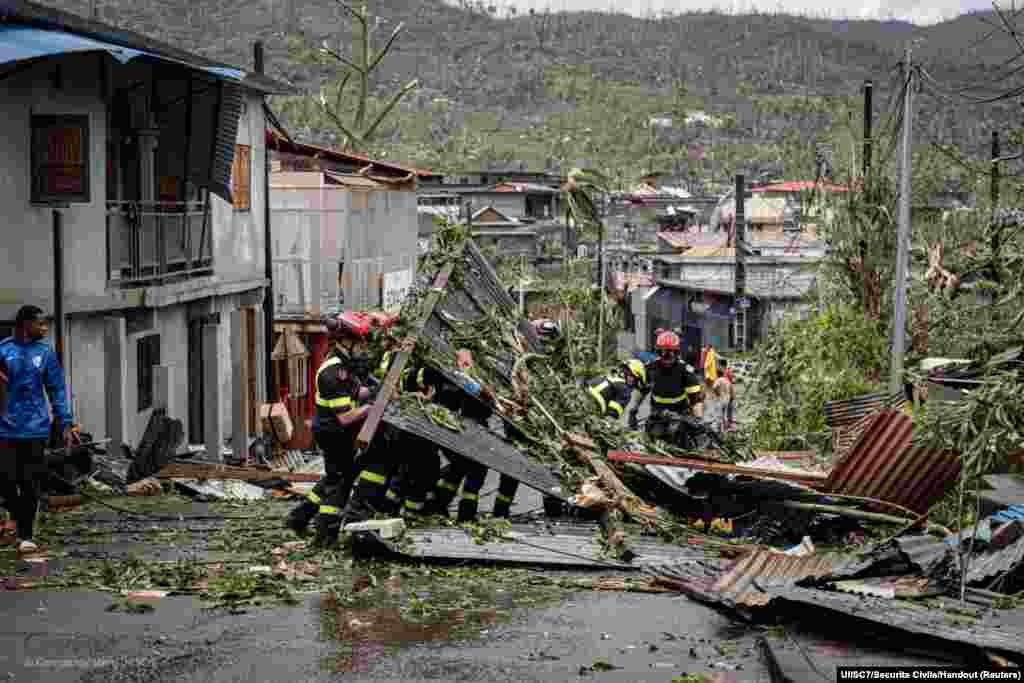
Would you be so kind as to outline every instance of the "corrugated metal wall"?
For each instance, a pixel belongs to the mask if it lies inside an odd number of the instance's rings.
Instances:
[[[416,196],[414,192],[385,190],[375,191],[354,190],[344,187],[273,189],[271,193],[275,300],[278,315],[284,317],[321,317],[346,309],[372,308],[381,305],[382,279],[385,274],[408,270],[414,279],[418,253]]]

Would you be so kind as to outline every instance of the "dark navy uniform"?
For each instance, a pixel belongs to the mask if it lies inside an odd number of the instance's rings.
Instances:
[[[293,510],[289,517],[288,526],[298,533],[303,533],[311,520],[319,513],[325,517],[324,524],[332,529],[340,525],[340,509],[346,504],[353,474],[354,441],[359,426],[343,426],[338,422],[337,415],[359,408],[358,394],[362,385],[346,357],[337,353],[332,353],[317,370],[315,381],[315,413],[313,419],[313,434],[316,444],[324,454],[325,475],[307,496],[307,500]]]

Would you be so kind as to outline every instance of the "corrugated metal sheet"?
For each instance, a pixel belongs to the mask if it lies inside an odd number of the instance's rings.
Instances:
[[[622,462],[630,462],[649,465],[656,465],[729,475],[746,476],[765,479],[775,479],[794,482],[812,487],[821,487],[826,483],[827,477],[821,474],[794,469],[772,469],[752,466],[743,463],[735,464],[688,458],[680,458],[649,455],[624,451],[613,451],[608,454],[609,461]]]
[[[981,553],[970,556],[967,575],[967,582],[972,583],[985,580],[1011,570],[1024,562],[1024,537],[1002,549],[988,553]]]
[[[921,535],[902,536],[894,540],[899,549],[906,557],[909,562],[920,569],[925,575],[929,574],[951,555],[951,548],[947,543],[930,535],[925,534]]]
[[[919,513],[927,511],[931,505],[943,495],[960,473],[960,461],[956,454],[949,451],[930,448],[911,443],[912,421],[906,414],[893,410],[884,410],[875,415],[851,450],[833,466],[825,486],[827,492],[878,499],[897,504]]]
[[[825,422],[831,428],[844,427],[849,426],[867,416],[885,408],[900,407],[905,401],[902,392],[894,394],[887,392],[878,392],[838,401],[828,401],[824,403]]]
[[[929,608],[906,602],[888,600],[875,597],[802,588],[792,586],[788,588],[771,589],[772,597],[805,606],[841,614],[919,635],[934,637],[951,642],[965,644],[989,650],[1004,651],[1024,656],[1024,630],[1009,623],[1000,623],[997,613],[984,620],[972,618],[958,611],[955,616],[942,609]]]
[[[767,604],[772,598],[768,590],[794,585],[798,582],[810,578],[852,576],[874,565],[878,558],[834,553],[825,553],[802,557],[791,556],[767,549],[758,549],[729,564],[704,562],[688,562],[651,567],[646,571],[669,585],[676,585],[686,593],[707,601],[758,608]]]
[[[546,494],[560,489],[560,481],[552,468],[528,458],[511,444],[472,420],[464,419],[462,431],[456,432],[434,423],[418,408],[407,404],[403,406],[394,400],[388,407],[384,415],[384,421],[396,428],[421,436],[442,447],[511,477]]]
[[[376,539],[394,552],[419,559],[471,560],[569,567],[595,567],[622,570],[640,570],[649,565],[677,561],[684,556],[698,556],[693,551],[679,546],[645,538],[630,541],[629,546],[638,555],[629,564],[603,556],[601,546],[594,539],[600,535],[598,524],[556,523],[544,526],[515,523],[506,535],[508,539],[481,544],[476,543],[469,532],[459,528],[421,528],[408,531],[412,544],[391,544]]]
[[[888,599],[903,598],[915,598],[941,592],[927,577],[908,575],[877,577],[842,581],[831,583],[832,588],[842,592],[873,596]]]

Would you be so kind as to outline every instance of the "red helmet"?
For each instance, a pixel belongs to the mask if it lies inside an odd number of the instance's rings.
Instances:
[[[680,340],[678,335],[670,331],[664,331],[657,336],[655,347],[658,351],[665,350],[678,352],[680,348]]]
[[[370,322],[368,317],[365,313],[357,312],[344,312],[335,317],[325,321],[326,332],[329,338],[334,339],[352,338],[357,339],[365,339],[370,329]]]

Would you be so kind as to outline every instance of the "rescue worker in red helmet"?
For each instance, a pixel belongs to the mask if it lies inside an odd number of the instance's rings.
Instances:
[[[609,373],[605,376],[589,380],[587,389],[599,410],[601,415],[615,419],[620,419],[624,417],[626,408],[630,403],[634,388],[643,388],[646,384],[647,373],[644,364],[640,360],[633,359],[623,362],[621,366],[621,374]]]
[[[645,367],[649,384],[643,388],[639,400],[629,413],[629,426],[635,429],[637,424],[637,411],[650,393],[652,413],[663,411],[684,414],[692,414],[692,407],[700,402],[702,387],[700,379],[679,359],[680,337],[673,331],[660,331],[656,339],[656,360]]]
[[[346,503],[353,476],[354,440],[367,412],[370,393],[367,383],[370,369],[366,341],[370,325],[366,318],[356,313],[347,312],[324,322],[331,349],[327,357],[318,369],[315,378],[315,411],[313,419],[313,434],[316,443],[324,454],[325,474],[304,501],[289,514],[286,526],[300,535],[304,535],[310,522],[317,516],[317,545],[329,545],[336,540],[340,531],[340,510]]]

